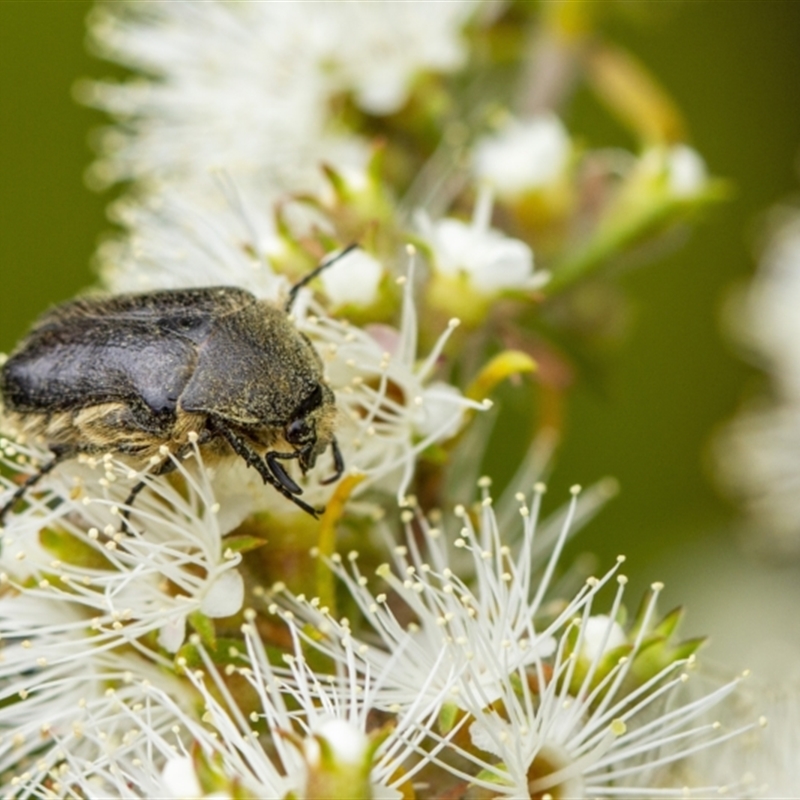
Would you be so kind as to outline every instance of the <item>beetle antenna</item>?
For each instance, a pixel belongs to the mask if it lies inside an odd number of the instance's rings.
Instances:
[[[359,247],[359,243],[352,243],[341,251],[324,261],[295,284],[291,287],[285,307],[286,314],[290,313],[300,289],[307,285],[323,271],[333,265],[355,249]]]

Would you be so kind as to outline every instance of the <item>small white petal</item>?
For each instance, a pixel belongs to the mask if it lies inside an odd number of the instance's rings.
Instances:
[[[203,791],[197,776],[193,761],[188,757],[178,757],[168,760],[162,771],[161,777],[165,788],[171,792],[173,798],[203,798]]]
[[[315,733],[327,742],[334,754],[336,760],[344,764],[357,765],[364,763],[367,757],[367,752],[369,741],[364,732],[347,720],[339,718],[330,718],[325,720],[315,728]]]
[[[207,590],[200,607],[201,611],[211,617],[226,617],[236,613],[241,609],[244,598],[244,582],[240,573],[234,569],[229,569],[221,574]]]
[[[510,733],[508,724],[495,715],[492,715],[492,724],[490,727],[487,723],[489,716],[478,722],[474,722],[470,725],[469,730],[470,738],[474,746],[480,750],[490,753],[496,756],[502,756],[503,752],[503,748],[499,746],[497,737],[498,732],[508,734]]]
[[[159,629],[158,638],[159,645],[169,652],[174,653],[178,651],[184,642],[186,630],[186,620],[185,616],[174,616]]]
[[[488,294],[511,288],[526,288],[533,277],[533,254],[527,243],[506,236],[499,231],[451,218],[446,218],[433,223],[420,214],[418,221],[424,235],[429,241],[434,253],[434,268],[447,276],[467,275],[477,292]]]
[[[368,306],[376,300],[378,287],[383,271],[381,263],[361,249],[356,249],[345,256],[331,268],[323,271],[320,276],[325,292],[335,306],[349,304]]]
[[[621,626],[606,615],[597,615],[589,617],[583,627],[583,645],[581,654],[592,662],[597,658],[601,658],[607,652],[626,643],[627,638]],[[605,637],[609,638],[603,648]]]

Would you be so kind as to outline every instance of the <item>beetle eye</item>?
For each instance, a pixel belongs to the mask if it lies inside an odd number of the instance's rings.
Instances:
[[[322,385],[316,384],[309,394],[301,403],[295,412],[298,417],[301,417],[319,407],[323,401]]]
[[[293,421],[287,426],[285,433],[285,437],[288,442],[292,444],[302,444],[309,440],[313,435],[312,429],[308,424],[305,419],[300,418]]]

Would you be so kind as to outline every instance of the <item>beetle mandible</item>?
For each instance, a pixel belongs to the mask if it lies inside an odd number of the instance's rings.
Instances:
[[[74,300],[50,309],[37,322],[0,369],[0,386],[5,414],[13,427],[44,442],[54,456],[16,490],[0,510],[0,523],[15,502],[59,463],[82,454],[117,453],[141,464],[158,460],[150,474],[163,476],[191,451],[193,435],[204,450],[241,457],[263,480],[314,518],[322,512],[300,499],[302,490],[280,462],[295,459],[304,475],[330,445],[335,473],[322,483],[334,482],[345,468],[334,432],[336,411],[334,394],[324,381],[321,359],[308,338],[294,326],[288,316],[300,288],[357,246],[351,245],[325,261],[291,288],[284,308],[259,300],[246,290],[228,286],[169,290]],[[146,484],[142,480],[131,489],[125,504],[128,509]]]

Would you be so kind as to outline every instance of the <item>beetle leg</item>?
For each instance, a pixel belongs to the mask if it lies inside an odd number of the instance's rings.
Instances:
[[[343,457],[335,436],[331,441],[331,446],[334,462],[334,466],[335,470],[334,474],[330,477],[321,481],[322,485],[326,485],[334,482],[340,478],[344,471],[345,466]]]
[[[130,515],[132,512],[132,506],[136,498],[147,485],[146,481],[140,480],[130,491],[123,505],[121,529],[123,533],[130,533],[129,524]],[[159,476],[167,474],[176,469],[176,462],[168,456],[159,465],[148,473],[152,476]],[[176,458],[180,459],[186,448],[184,448],[177,454]]]
[[[295,459],[299,457],[299,453],[295,452],[291,453],[286,453],[275,451],[268,451],[265,456],[266,463],[275,477],[287,490],[293,494],[301,494],[303,490],[288,474],[279,462],[278,459]]]
[[[317,519],[324,509],[316,509],[299,499],[296,495],[291,493],[271,472],[267,464],[249,444],[226,425],[218,420],[208,420],[213,425],[216,432],[226,440],[236,454],[257,471],[263,480],[304,511]]]
[[[75,456],[75,451],[68,449],[52,450],[53,458],[45,464],[35,473],[31,475],[15,490],[10,498],[0,509],[0,525],[2,525],[6,515],[11,509],[17,501],[21,499],[27,492],[30,489],[38,483],[40,479],[53,470],[55,466],[62,461]]]

